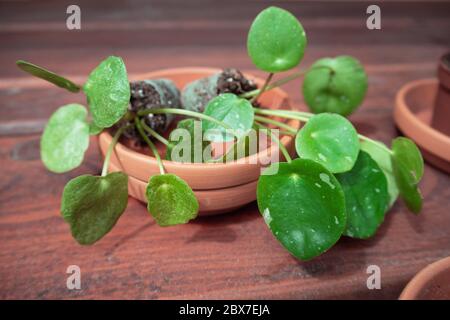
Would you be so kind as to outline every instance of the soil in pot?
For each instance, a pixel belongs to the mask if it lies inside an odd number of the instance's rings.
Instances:
[[[238,95],[257,89],[257,86],[255,82],[246,78],[239,70],[232,68],[224,69],[221,73],[214,74],[208,77],[197,80],[189,84],[183,89],[181,97],[182,103],[186,109],[198,112],[203,112],[206,105],[211,99],[222,93],[233,93]]]

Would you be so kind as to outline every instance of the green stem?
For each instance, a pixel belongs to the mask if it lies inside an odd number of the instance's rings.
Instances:
[[[359,139],[362,140],[372,143],[379,148],[391,155],[393,155],[393,154],[392,150],[391,150],[383,144],[377,141],[360,134],[358,134]]]
[[[200,113],[188,110],[171,108],[160,108],[156,109],[152,109],[144,110],[138,112],[138,116],[144,116],[150,114],[172,114],[188,116],[197,118],[213,122],[227,129],[233,130],[232,129],[229,125],[228,125],[210,116]]]
[[[159,168],[161,174],[163,175],[165,172],[163,164],[160,156],[158,151],[156,147],[153,143],[148,137],[145,133],[139,120],[135,118],[135,124],[137,129],[141,136],[148,145],[149,147],[152,151],[157,161]]]
[[[271,139],[275,140],[278,145],[279,148],[283,154],[283,155],[288,163],[289,163],[293,160],[292,159],[289,154],[289,153],[285,147],[277,137],[272,133],[271,129],[257,122],[255,124],[261,129],[267,129],[271,136]]]
[[[307,122],[312,115],[313,117],[313,114],[309,113],[291,110],[273,110],[267,109],[253,108],[254,112],[258,114],[269,116],[277,116],[279,117],[291,119]]]
[[[274,73],[269,73],[269,74],[264,83],[262,87],[259,91],[250,101],[252,103],[256,102],[261,95],[262,94],[265,92],[268,86],[274,75]]]
[[[272,116],[276,116],[284,118],[297,120],[305,122],[308,122],[310,118],[314,114],[304,112],[300,112],[291,110],[269,110],[257,108],[253,108],[256,113],[264,115]],[[376,146],[391,155],[394,153],[390,149],[383,144],[377,141],[360,134],[358,134],[359,139],[373,143]],[[258,116],[255,116],[255,120],[256,118]]]
[[[269,85],[262,91],[262,89],[257,89],[244,93],[239,96],[242,98],[251,98],[263,92],[268,91],[281,86],[291,81],[301,77],[305,75],[307,71],[302,71],[298,71],[276,81]],[[323,68],[328,69],[332,72],[334,72],[334,71],[331,67],[327,66],[317,66],[313,68],[310,68],[308,71],[310,71],[314,69],[319,69]]]
[[[260,117],[262,116],[255,115],[254,118],[257,121],[265,123],[272,124],[278,127],[285,129],[290,132],[294,134],[296,133],[296,130],[285,123],[271,119],[264,117]]]
[[[114,149],[114,148],[123,132],[131,126],[126,126],[121,128],[115,133],[115,134],[107,150],[105,157],[101,174],[101,176],[106,176],[108,172],[108,169],[111,155]]]
[[[284,78],[278,80],[269,85],[262,91],[263,88],[259,89],[257,89],[244,93],[239,96],[242,98],[251,98],[256,96],[262,94],[262,92],[271,90],[275,88],[283,85],[291,81],[304,75],[304,71],[300,71],[289,75]]]
[[[146,124],[144,119],[141,120],[141,125],[145,131],[146,131],[149,133],[158,140],[165,145],[168,146],[169,144],[168,140],[166,139],[151,128]]]

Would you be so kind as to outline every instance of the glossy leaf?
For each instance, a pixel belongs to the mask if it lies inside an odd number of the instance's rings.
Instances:
[[[198,202],[192,190],[184,180],[173,174],[164,174],[162,175],[155,175],[150,178],[146,191],[146,195],[148,202],[148,210],[156,221],[161,226],[169,226],[186,223],[190,220],[196,218],[198,212],[199,206]]]
[[[51,116],[44,130],[40,143],[41,159],[48,170],[57,173],[67,172],[79,166],[83,160],[85,151],[87,150],[89,143],[89,125],[86,119],[87,115],[87,111],[84,106],[77,104],[70,104],[61,107],[55,112]]]
[[[340,114],[344,116],[348,115],[362,103],[368,86],[367,76],[361,64],[355,58],[348,56],[339,56],[335,58],[323,58],[314,63],[306,74],[303,83],[303,93],[305,101],[313,113],[331,112]]]
[[[393,171],[391,157],[390,153],[386,150],[381,148],[371,141],[360,141],[361,150],[362,150],[368,153],[371,157],[378,165],[382,170],[387,180],[389,199],[389,207],[392,207],[398,197],[399,192]],[[385,146],[380,141],[376,143]]]
[[[111,230],[126,208],[128,199],[128,178],[124,173],[116,172],[103,176],[83,175],[70,180],[64,188],[62,199],[61,212],[64,219],[69,223],[73,237],[82,245],[92,244],[100,239]]]
[[[207,141],[203,141],[202,127],[201,122],[190,118],[178,122],[176,129],[183,129],[187,131],[183,132],[179,132],[175,130],[172,131],[169,138],[169,145],[166,152],[166,159],[181,162],[201,163],[210,159],[211,155],[204,160],[204,151],[210,143]],[[187,142],[183,140],[187,138]],[[187,151],[187,155],[183,154]]]
[[[247,47],[248,53],[254,64],[260,69],[272,73],[284,71],[291,69],[298,65],[303,57],[307,42],[306,36],[303,27],[294,15],[283,9],[276,7],[269,7],[259,13],[253,22],[249,31],[247,41]]]
[[[330,171],[334,173],[339,173],[349,171],[353,166],[357,158],[360,146],[357,133],[352,124],[346,119],[340,115],[328,113],[313,116],[297,134],[295,142],[297,154],[302,158],[313,160],[323,165]]]
[[[57,86],[65,89],[69,91],[74,93],[79,92],[80,88],[79,86],[71,81],[48,70],[44,68],[23,60],[19,60],[15,62],[17,66],[24,71],[36,77],[40,78],[49,82]]]
[[[220,121],[229,126],[233,130],[228,130],[216,123],[206,120],[202,120],[202,127],[205,134],[205,139],[211,141],[217,142],[228,141],[232,141],[235,137],[239,138],[245,136],[253,126],[254,116],[253,108],[250,102],[235,95],[230,93],[226,93],[220,95],[209,101],[209,102],[205,109],[204,114],[212,117]]]
[[[346,205],[347,219],[347,225],[344,234],[354,238],[367,238],[373,236],[383,221],[387,209],[389,204],[389,197],[386,178],[383,172],[376,162],[372,159],[368,153],[360,151],[357,161],[351,170],[341,174],[337,174],[336,177],[340,184],[344,192]]]
[[[346,223],[346,218],[344,194],[338,181],[328,170],[318,163],[304,159],[296,159],[289,163],[278,163],[271,166],[278,165],[278,171],[271,175],[261,175],[258,182],[257,191],[257,200],[259,209],[263,216],[266,223],[274,235],[289,252],[299,259],[308,260],[317,256],[326,251],[336,243],[344,231]],[[269,172],[274,172],[269,166]]]
[[[91,73],[83,88],[88,100],[89,105],[95,124],[99,127],[106,128],[111,126],[117,122],[126,113],[128,105],[130,101],[130,86],[128,80],[126,68],[124,62],[118,57],[110,56],[99,64]]]
[[[422,197],[417,186],[423,176],[424,170],[423,158],[417,146],[409,138],[399,137],[392,141],[392,149],[393,153],[392,158],[392,164],[397,185],[401,196],[410,210],[415,213],[420,213],[422,206]]]
[[[413,141],[407,138],[403,137],[396,137],[392,142],[393,159],[399,168],[404,172],[406,181],[411,184],[415,184],[419,183],[423,176],[424,170],[424,164],[422,156],[420,151]]]

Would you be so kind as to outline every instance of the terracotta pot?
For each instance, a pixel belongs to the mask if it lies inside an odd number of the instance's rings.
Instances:
[[[450,256],[429,265],[419,272],[408,284],[403,291],[399,299],[404,300],[450,300]]]
[[[257,180],[249,183],[233,187],[211,190],[194,190],[195,195],[199,203],[199,212],[201,216],[213,215],[222,213],[232,211],[247,204],[256,200],[256,192]],[[128,191],[130,196],[142,202],[147,202],[145,195],[147,185],[147,181],[142,181],[130,176],[129,175]],[[116,166],[110,164],[109,172],[120,171]]]
[[[450,137],[442,132],[432,127],[433,103],[437,93],[439,85],[437,79],[421,79],[423,80],[412,81],[401,88],[397,94],[394,115],[395,122],[401,131],[416,142],[421,149],[426,160],[430,163],[445,171],[450,172]],[[446,123],[450,123],[448,119]]]
[[[435,102],[433,118],[432,122],[432,126],[448,136],[450,136],[450,51],[441,57],[440,62],[438,68],[438,74],[439,86]]]
[[[256,200],[256,184],[261,172],[269,162],[269,154],[276,153],[281,154],[277,145],[273,144],[268,146],[267,150],[263,150],[258,153],[245,158],[223,164],[219,163],[180,163],[163,160],[164,167],[168,173],[176,174],[186,181],[194,191],[200,203],[200,215],[206,215],[227,212]],[[148,179],[153,175],[160,174],[156,159],[149,155],[149,150],[144,149],[140,152],[127,147],[123,144],[118,143],[111,157],[109,171],[123,171],[129,175],[129,192],[131,196],[145,203],[145,190]],[[222,71],[218,69],[202,68],[180,68],[153,72],[140,75],[130,80],[138,80],[160,78],[171,78],[180,90],[189,82]],[[285,92],[278,88],[263,94],[259,100],[263,106],[273,109],[290,109],[289,99]],[[112,138],[107,131],[99,134],[99,145],[104,157]],[[294,139],[290,136],[281,137],[281,142],[293,155],[294,151]],[[288,120],[287,124],[294,128],[300,128],[300,121]],[[246,74],[247,77],[257,82],[260,87],[265,81]],[[163,153],[165,146],[157,142],[157,148]],[[280,121],[286,121],[283,119],[276,119]]]

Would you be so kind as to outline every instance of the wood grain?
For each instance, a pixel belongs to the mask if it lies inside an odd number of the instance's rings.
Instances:
[[[271,235],[253,204],[226,215],[201,219],[188,225],[166,228],[157,227],[142,204],[130,198],[127,210],[111,233],[94,246],[82,247],[75,243],[59,214],[60,198],[63,187],[69,179],[83,173],[100,173],[101,161],[97,144],[93,138],[84,165],[68,174],[58,175],[47,172],[39,161],[39,133],[49,115],[60,105],[71,102],[85,102],[82,94],[71,94],[28,77],[13,66],[16,59],[27,59],[69,76],[81,84],[89,72],[105,55],[116,54],[125,58],[129,72],[135,74],[168,67],[187,66],[233,66],[261,75],[251,64],[245,49],[246,31],[252,19],[266,3],[235,1],[141,1],[78,1],[82,11],[82,31],[65,30],[65,9],[71,1],[0,2],[0,59],[2,66],[0,72],[0,298],[53,299],[136,299],[230,299],[263,298],[312,299],[316,298],[395,299],[410,278],[427,264],[450,255],[450,181],[447,175],[427,165],[422,187],[425,197],[423,213],[419,216],[411,215],[400,201],[393,207],[376,236],[370,240],[360,241],[344,238],[327,253],[310,262],[300,262],[289,255]],[[386,142],[399,134],[391,118],[395,92],[407,81],[434,76],[438,57],[450,47],[450,2],[381,2],[383,30],[370,31],[365,28],[365,2],[286,1],[279,4],[299,16],[308,34],[309,44],[304,62],[305,67],[320,56],[347,54],[357,56],[367,68],[370,83],[366,101],[351,119],[362,133]],[[80,266],[82,273],[82,290],[71,291],[66,288],[66,268],[72,264]],[[382,273],[382,290],[368,290],[366,268],[373,264],[378,265]],[[298,82],[285,87],[298,107],[304,110]]]

